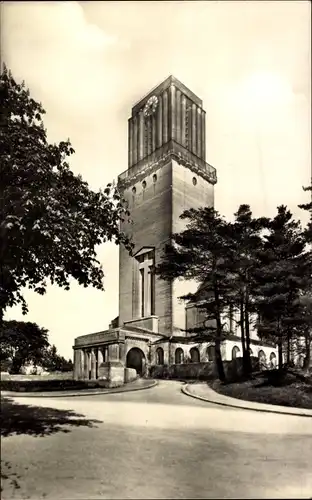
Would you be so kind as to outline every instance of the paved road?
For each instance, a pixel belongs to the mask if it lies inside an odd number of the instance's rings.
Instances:
[[[2,453],[3,499],[53,499],[161,498],[312,498],[312,420],[308,418],[269,414],[221,408],[180,394],[181,383],[161,381],[156,388],[130,393],[58,399],[20,398],[3,404]]]

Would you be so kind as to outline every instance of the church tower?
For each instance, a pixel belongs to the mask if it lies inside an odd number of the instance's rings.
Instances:
[[[185,289],[181,280],[170,284],[153,275],[152,268],[160,262],[166,244],[170,239],[170,234],[181,231],[184,223],[178,218],[185,209],[214,205],[214,185],[217,181],[216,170],[206,162],[206,143],[205,122],[206,114],[201,100],[175,77],[170,76],[133,106],[128,128],[128,169],[119,176],[118,184],[123,196],[127,201],[133,224],[125,224],[120,228],[132,235],[135,246],[133,257],[129,256],[127,252],[121,245],[119,267],[119,326],[130,324],[168,336],[181,335],[186,326],[185,305],[177,298],[190,290],[190,285]]]

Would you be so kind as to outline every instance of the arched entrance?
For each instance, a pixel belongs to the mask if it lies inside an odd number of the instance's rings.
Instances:
[[[144,373],[146,364],[145,357],[145,356],[142,350],[138,348],[134,347],[129,350],[127,354],[126,361],[126,367],[129,368],[134,368],[137,372],[138,375],[142,376]]]

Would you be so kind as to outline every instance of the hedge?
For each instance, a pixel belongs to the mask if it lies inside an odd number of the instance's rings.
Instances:
[[[0,385],[1,391],[24,392],[64,391],[69,390],[78,390],[96,388],[102,388],[107,387],[107,381],[101,381],[81,380],[79,381],[71,379],[67,379],[34,380],[14,380],[1,380]]]

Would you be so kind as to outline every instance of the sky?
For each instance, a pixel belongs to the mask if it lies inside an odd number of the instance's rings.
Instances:
[[[2,60],[11,70],[16,80],[25,80],[33,98],[42,103],[46,111],[44,120],[50,142],[57,142],[69,138],[76,152],[70,164],[73,171],[82,175],[93,190],[103,187],[127,168],[127,144],[128,120],[133,104],[172,73],[203,100],[206,113],[207,161],[217,169],[218,183],[215,187],[215,208],[229,219],[241,203],[249,203],[255,215],[274,216],[277,205],[286,204],[304,224],[308,218],[296,205],[308,200],[308,194],[301,189],[311,182],[311,5],[309,1],[234,1],[162,2],[158,1],[48,2],[2,2],[1,30]],[[7,310],[6,319],[32,321],[49,330],[51,343],[55,344],[62,355],[72,358],[72,347],[77,336],[107,329],[110,321],[118,315],[118,247],[112,243],[100,246],[98,255],[105,271],[104,292],[73,285],[69,292],[50,285],[45,296],[25,291],[30,313],[23,317],[19,306]]]

